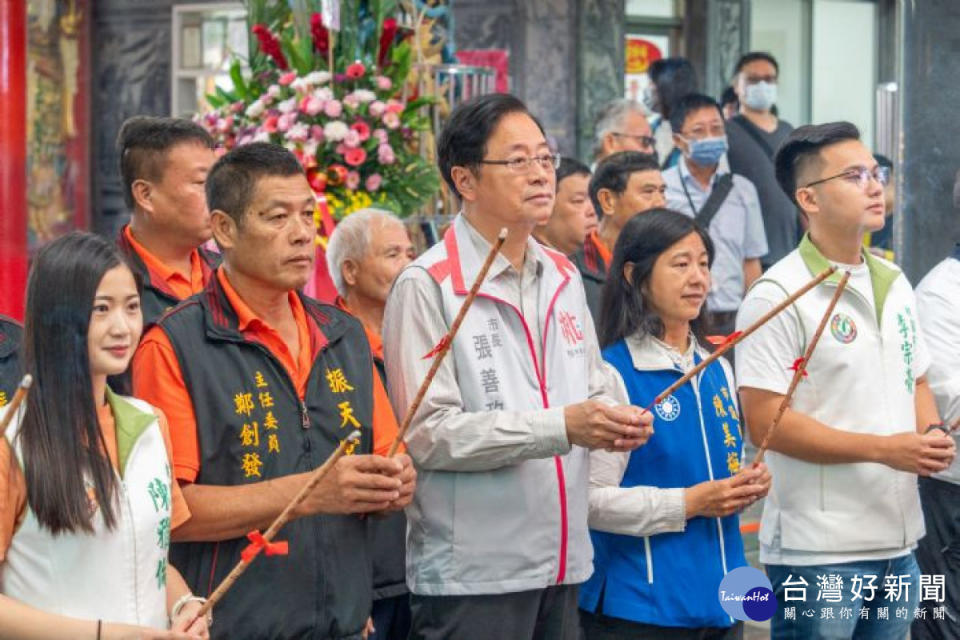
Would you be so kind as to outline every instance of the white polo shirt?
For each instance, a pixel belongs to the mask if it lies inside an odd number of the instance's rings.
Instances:
[[[916,382],[929,368],[929,357],[919,331],[913,292],[905,276],[895,265],[864,253],[864,264],[851,269],[852,276],[807,367],[808,377],[796,388],[791,407],[837,430],[884,435],[916,430],[916,415],[914,402]],[[760,561],[767,564],[817,565],[893,558],[908,553],[924,533],[916,476],[875,463],[815,464],[770,451],[767,456],[774,483],[764,505],[760,534]],[[794,303],[739,345],[736,352],[738,385],[786,394],[793,372],[789,367],[803,354],[841,278],[839,272]],[[830,265],[806,235],[798,248],[772,267],[749,291],[738,314],[737,327],[740,331]]]

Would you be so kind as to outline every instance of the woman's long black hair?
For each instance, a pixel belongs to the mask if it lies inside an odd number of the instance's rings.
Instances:
[[[698,233],[707,249],[710,266],[714,258],[714,246],[707,232],[700,228],[693,219],[681,213],[663,208],[658,208],[635,215],[623,228],[615,246],[607,280],[603,289],[600,319],[598,330],[600,345],[604,348],[636,333],[663,338],[664,325],[646,299],[645,292],[656,260],[667,249],[691,233]],[[705,304],[699,316],[690,324],[695,336],[702,341],[705,327]],[[624,265],[633,263],[631,282],[624,275]]]
[[[18,433],[22,452],[28,502],[40,523],[54,534],[93,530],[86,478],[92,481],[94,494],[107,526],[112,528],[116,521],[115,502],[117,483],[99,425],[91,378],[88,345],[88,330],[97,288],[107,271],[125,263],[112,244],[94,234],[74,232],[53,241],[37,254],[28,280],[23,347],[26,371],[33,375],[34,382],[26,401],[24,417]]]

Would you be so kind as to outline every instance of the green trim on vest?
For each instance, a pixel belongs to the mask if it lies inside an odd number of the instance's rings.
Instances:
[[[108,386],[106,392],[106,398],[114,417],[117,442],[118,459],[120,474],[124,475],[125,466],[134,445],[143,433],[157,418],[156,414],[144,412],[121,396],[114,393]]]
[[[875,299],[876,313],[878,326],[881,325],[883,306],[892,286],[901,273],[899,270],[888,267],[866,250],[862,250],[862,254],[866,263],[870,276]],[[799,245],[798,251],[805,264],[813,275],[817,274],[830,267],[830,263],[813,243],[810,239],[809,233],[805,233]],[[840,272],[836,270],[826,281],[838,284],[841,277]]]

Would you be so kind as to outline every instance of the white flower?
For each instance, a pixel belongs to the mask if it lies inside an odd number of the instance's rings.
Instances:
[[[370,90],[362,89],[358,89],[353,92],[353,94],[360,102],[367,103],[371,102],[376,100],[376,94]]]
[[[309,84],[305,77],[298,77],[289,85],[293,90],[299,93],[306,93],[309,88]]]
[[[309,135],[309,126],[299,122],[290,127],[290,128],[286,133],[287,140],[298,141],[305,141]]]
[[[296,97],[293,97],[278,103],[277,107],[280,112],[285,114],[290,113],[296,110],[297,106],[297,101]]]
[[[253,137],[252,142],[270,142],[270,134],[264,130],[259,130]]]
[[[319,145],[317,141],[311,139],[306,142],[303,146],[303,151],[305,155],[315,156]]]
[[[256,118],[263,114],[265,106],[260,99],[256,100],[248,106],[245,112],[245,116],[252,118]]]
[[[344,122],[337,120],[327,123],[323,129],[324,139],[337,142],[343,139],[347,135],[349,128]]]
[[[326,87],[317,89],[313,93],[314,97],[325,102],[334,98],[332,90]]]
[[[314,85],[326,84],[331,78],[331,74],[326,71],[313,71],[303,78],[308,83]]]
[[[267,91],[267,94],[274,98],[278,98],[281,93],[281,87],[275,84],[274,85],[270,85]]]

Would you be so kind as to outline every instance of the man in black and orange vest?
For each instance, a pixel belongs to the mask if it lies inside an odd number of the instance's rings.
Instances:
[[[22,329],[20,325],[8,317],[0,316],[0,409],[11,402],[23,374],[19,349],[22,339]]]
[[[143,280],[144,288],[141,300],[145,327],[153,324],[165,311],[204,288],[219,261],[219,255],[201,247],[211,238],[210,218],[204,191],[206,177],[215,160],[213,139],[201,126],[186,119],[138,116],[125,120],[117,139],[124,198],[131,212],[131,222],[123,228],[118,239],[118,245],[130,264]]]
[[[370,522],[357,514],[401,510],[411,499],[416,476],[408,456],[384,457],[398,429],[360,321],[333,306],[321,304],[298,293],[314,268],[314,197],[301,166],[290,152],[277,145],[256,143],[236,148],[216,161],[206,182],[214,236],[223,253],[223,263],[204,291],[162,317],[140,344],[133,367],[135,394],[165,411],[171,425],[174,471],[192,516],[173,532],[171,559],[197,594],[209,594],[240,558],[250,531],[266,528],[350,431],[361,430],[359,449],[340,460],[324,481],[310,494],[281,534],[290,544],[289,556],[261,558],[251,566],[217,607],[214,637],[235,639],[292,638],[360,638],[370,613],[372,593]]]
[[[588,234],[582,247],[570,256],[571,261],[576,265],[582,276],[587,303],[595,324],[599,326],[599,319],[602,291],[612,259],[613,250],[620,231],[632,217],[644,211],[665,206],[665,195],[666,187],[655,155],[634,151],[621,151],[608,156],[598,163],[588,186],[589,195],[599,219],[599,227]]]

